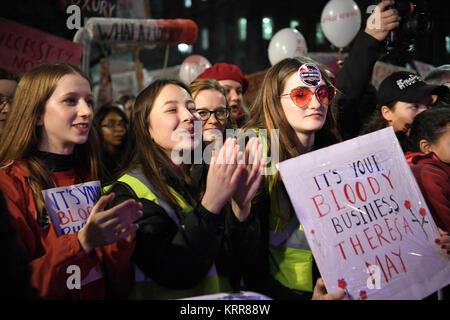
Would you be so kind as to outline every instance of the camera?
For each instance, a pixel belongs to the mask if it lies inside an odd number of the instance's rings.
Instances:
[[[423,36],[429,34],[433,28],[433,21],[430,14],[427,10],[425,3],[417,1],[396,0],[394,5],[386,8],[387,11],[392,8],[397,10],[401,18],[399,27],[391,31],[386,39],[387,43],[387,48],[391,50],[400,51],[407,50],[417,36]]]

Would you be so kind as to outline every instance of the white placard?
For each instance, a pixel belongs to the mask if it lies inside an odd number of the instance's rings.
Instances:
[[[52,221],[58,237],[62,235],[74,233],[78,231],[85,225],[93,207],[101,195],[101,186],[99,181],[93,181],[74,185],[43,190],[42,192],[47,210]]]
[[[328,292],[343,288],[352,299],[422,299],[450,283],[450,258],[444,254],[434,242],[439,236],[437,228],[396,138],[393,129],[390,127],[279,163],[281,175],[298,218],[302,225]]]

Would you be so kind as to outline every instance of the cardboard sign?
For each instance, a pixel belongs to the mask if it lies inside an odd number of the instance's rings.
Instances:
[[[279,164],[280,172],[293,206],[305,233],[328,292],[343,288],[351,299],[422,299],[450,283],[450,260],[433,241],[440,236],[437,228],[396,138],[393,129],[391,127],[285,161]]]
[[[75,233],[81,229],[85,224],[95,204],[101,195],[101,186],[99,181],[88,182],[70,186],[47,189],[42,191],[46,207],[56,232],[58,236]]]
[[[41,31],[0,18],[0,66],[16,72],[21,75],[33,67],[43,63],[66,62],[76,65],[80,64],[83,47],[70,41]]]

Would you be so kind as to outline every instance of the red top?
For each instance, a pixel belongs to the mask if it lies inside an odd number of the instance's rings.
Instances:
[[[38,289],[41,296],[46,299],[104,299],[108,297],[119,297],[125,295],[131,287],[133,276],[132,266],[130,261],[135,242],[129,243],[123,240],[104,247],[98,247],[87,255],[80,245],[76,233],[58,237],[52,223],[46,227],[38,226],[35,203],[32,193],[25,161],[15,161],[14,163],[0,170],[0,188],[5,197],[16,228],[18,232],[18,240],[25,248],[31,257],[32,275],[32,285]],[[81,280],[95,267],[101,268],[104,277],[85,285],[78,289],[68,289],[67,282],[74,272],[67,272],[70,265],[78,265],[81,271]],[[90,179],[82,179],[74,169],[51,173],[53,179],[58,187],[74,185]]]
[[[428,154],[407,152],[405,155],[429,208],[438,227],[450,233],[450,165],[440,160],[432,153]]]

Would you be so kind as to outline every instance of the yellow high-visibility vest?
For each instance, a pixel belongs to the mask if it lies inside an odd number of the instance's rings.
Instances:
[[[313,265],[313,256],[308,243],[303,229],[295,215],[290,218],[287,223],[283,223],[281,217],[284,216],[287,221],[289,199],[287,194],[280,194],[279,190],[275,187],[276,183],[273,175],[265,175],[268,180],[270,201],[269,226],[269,256],[270,272],[280,283],[289,288],[306,292],[313,292],[313,277],[312,273]],[[269,152],[268,148],[268,144],[264,136],[260,134],[258,129],[254,129],[263,145],[263,154],[266,158]]]
[[[130,299],[179,299],[189,297],[218,293],[232,290],[230,285],[226,279],[218,276],[215,265],[213,264],[207,275],[194,287],[189,289],[177,290],[161,286],[147,276],[134,264],[135,278],[135,283],[128,297]],[[159,198],[153,190],[153,188],[146,178],[142,171],[138,168],[120,177],[117,181],[125,184],[132,189],[138,198],[142,198],[153,202],[161,206],[176,224],[181,227],[180,221],[174,211],[166,202]],[[169,190],[176,199],[184,212],[188,214],[194,209],[185,200],[181,195],[168,185]],[[112,188],[116,182],[103,188],[103,193],[108,193]]]

